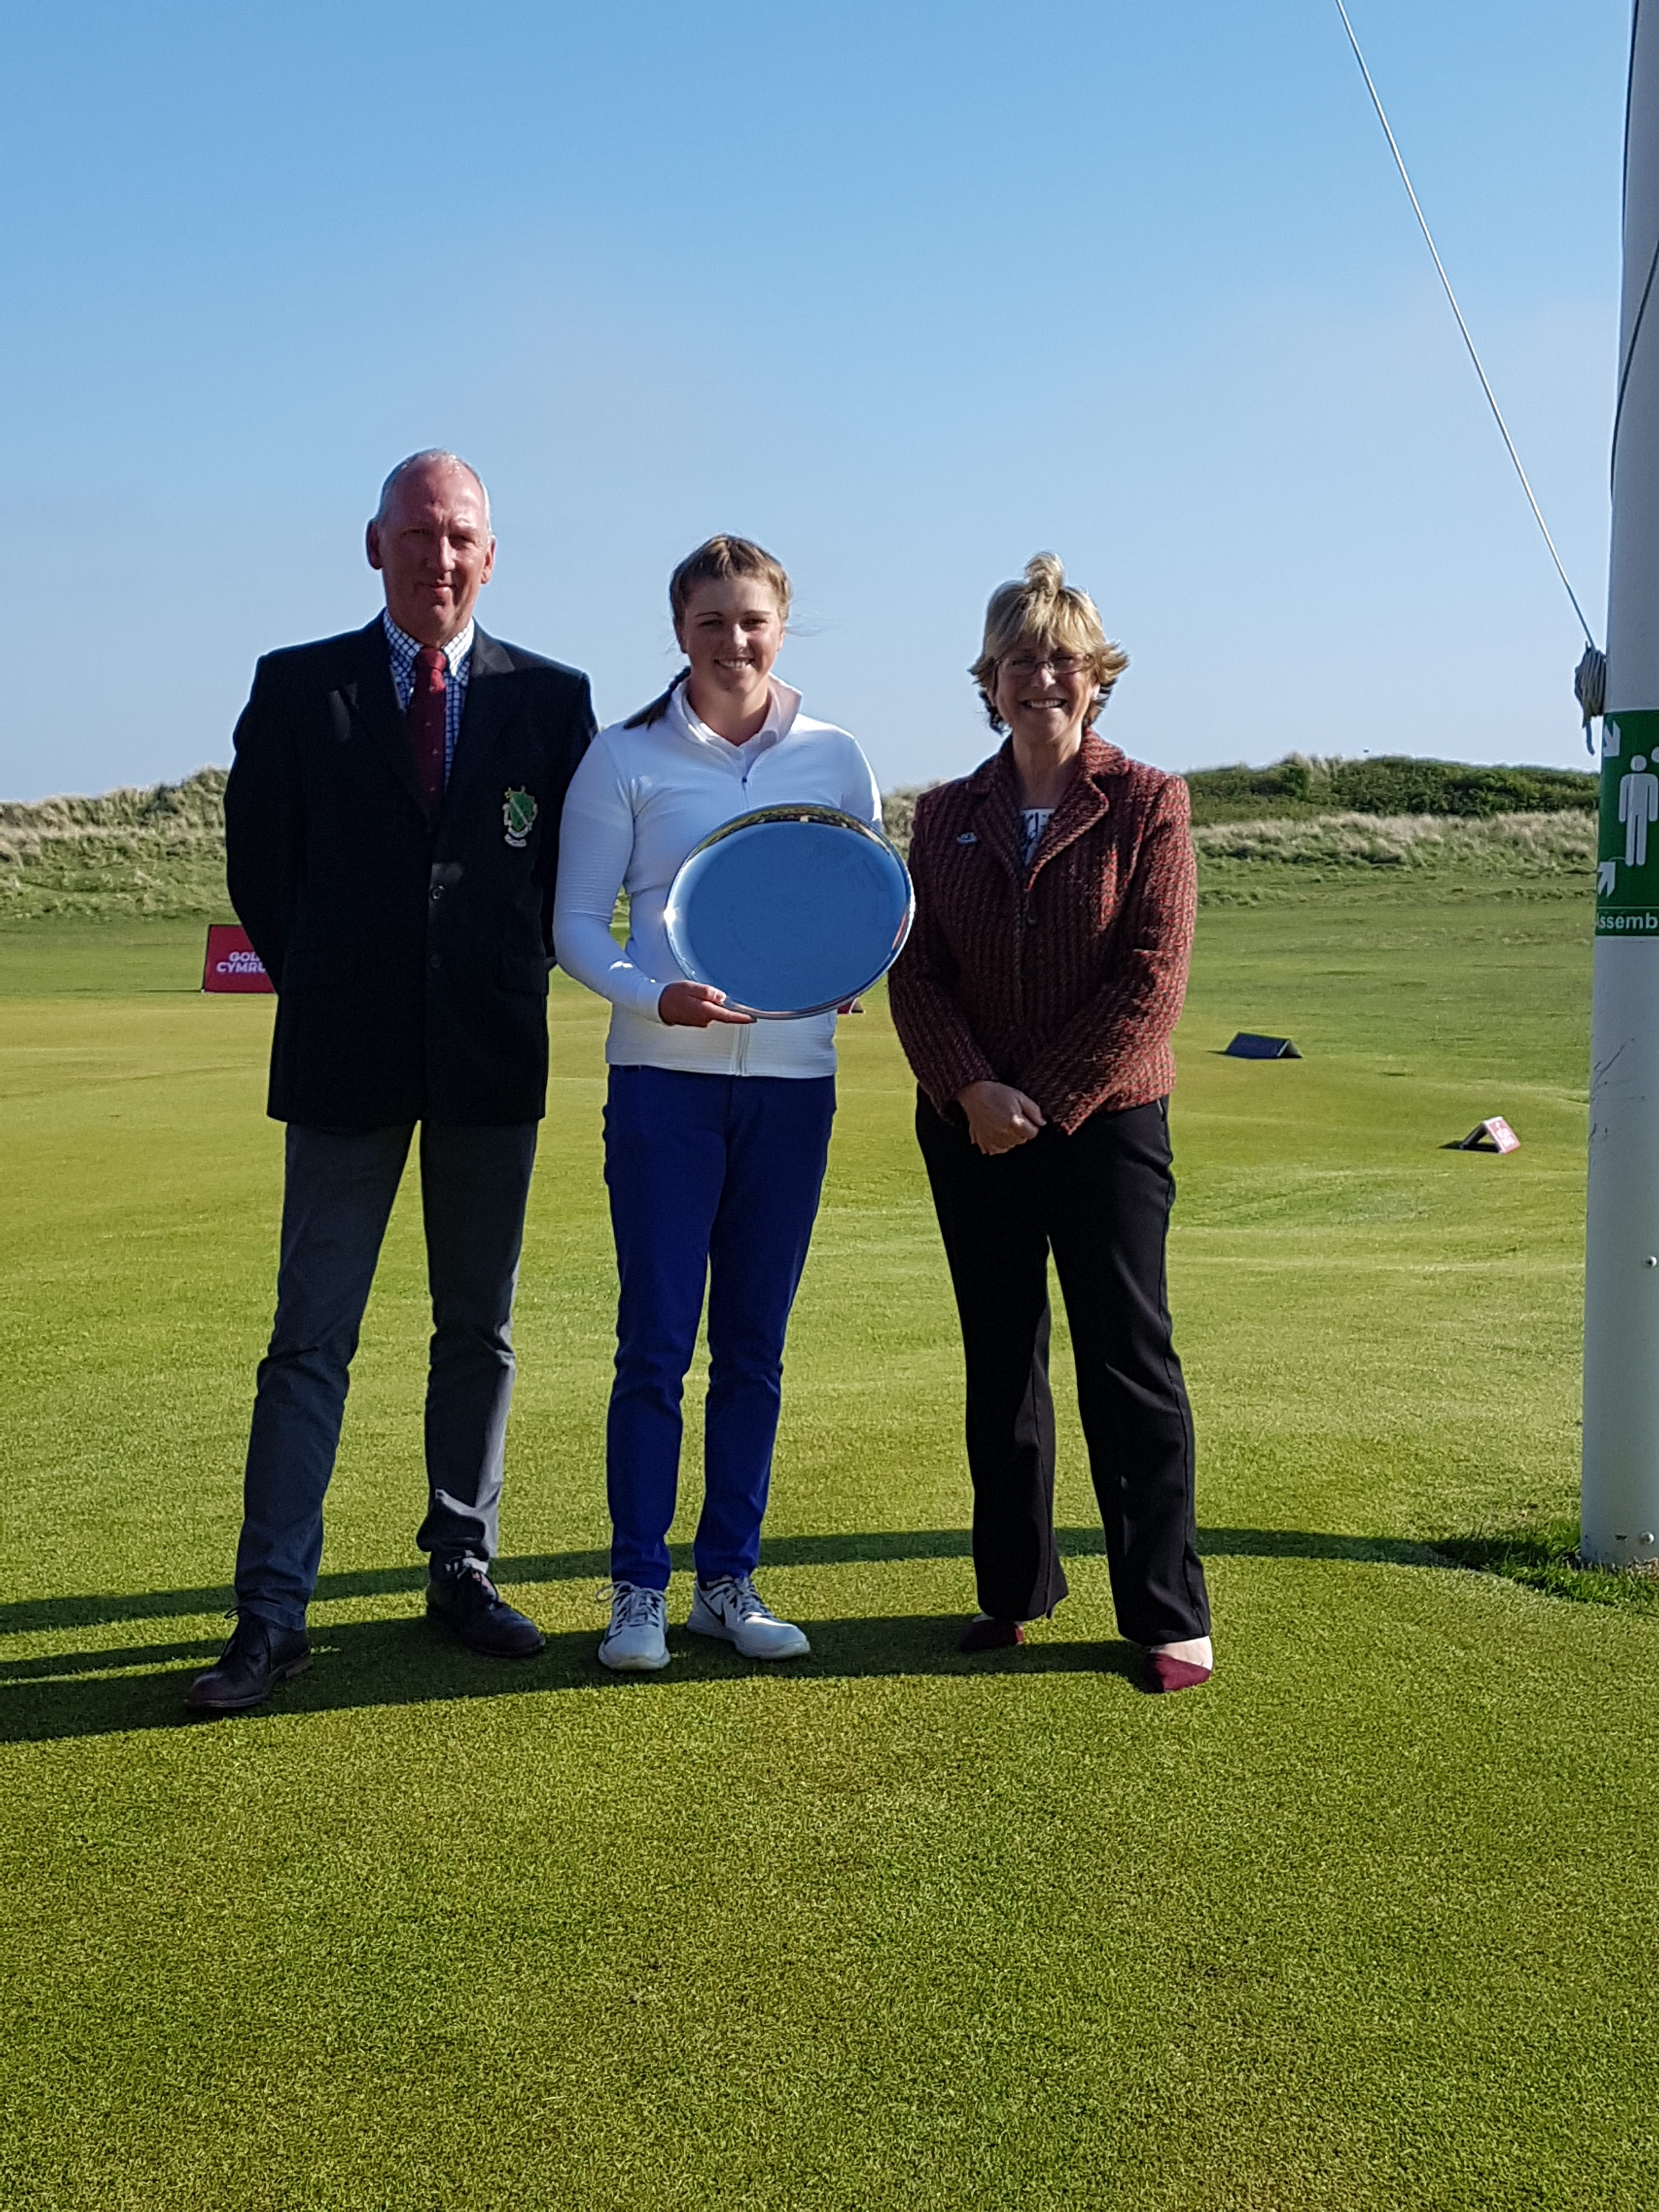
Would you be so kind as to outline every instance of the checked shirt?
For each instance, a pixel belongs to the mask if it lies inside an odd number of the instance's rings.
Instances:
[[[471,621],[463,631],[444,648],[447,666],[445,696],[445,779],[447,784],[453,765],[465,703],[476,624]],[[391,672],[400,709],[406,716],[413,690],[416,658],[422,647],[397,626],[388,613],[383,612],[382,618],[390,651]]]

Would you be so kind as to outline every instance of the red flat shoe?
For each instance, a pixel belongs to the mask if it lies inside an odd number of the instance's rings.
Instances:
[[[1200,1686],[1210,1680],[1212,1669],[1160,1652],[1147,1653],[1139,1686],[1148,1694],[1167,1694]]]
[[[982,1615],[975,1618],[959,1641],[958,1650],[964,1654],[974,1654],[1018,1646],[1025,1641],[1024,1628],[1019,1622]]]

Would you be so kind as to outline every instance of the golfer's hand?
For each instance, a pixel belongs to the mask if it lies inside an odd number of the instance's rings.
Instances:
[[[1033,1139],[1045,1124],[1045,1116],[1034,1101],[1016,1088],[992,1081],[981,1081],[966,1085],[957,1096],[967,1118],[970,1139],[984,1153],[993,1156],[1006,1152]]]
[[[679,981],[664,988],[658,1001],[658,1017],[665,1025],[703,1028],[717,1024],[747,1025],[752,1021],[750,1016],[726,1008],[723,994],[709,987],[689,981]]]

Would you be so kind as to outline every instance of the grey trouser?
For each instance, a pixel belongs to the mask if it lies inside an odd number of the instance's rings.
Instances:
[[[410,1125],[343,1132],[289,1125],[277,1307],[270,1349],[259,1369],[245,1480],[245,1515],[235,1569],[238,1607],[285,1629],[302,1629],[321,1558],[324,1500],[335,1462],[353,1357],[383,1237],[414,1133]],[[434,1322],[424,1417],[429,1506],[416,1540],[437,1571],[489,1561],[496,1553],[506,1425],[514,1372],[510,1322],[538,1127],[534,1123],[493,1127],[421,1126],[420,1150],[422,1205]]]

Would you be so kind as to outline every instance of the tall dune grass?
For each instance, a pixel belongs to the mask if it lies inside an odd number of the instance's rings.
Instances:
[[[1413,870],[1467,866],[1487,872],[1583,874],[1594,866],[1597,833],[1595,816],[1580,811],[1510,813],[1481,819],[1420,815],[1377,816],[1346,812],[1304,820],[1272,819],[1197,827],[1193,838],[1201,861],[1273,866]]]
[[[1484,817],[1337,812],[1304,819],[1279,817],[1198,826],[1194,833],[1206,903],[1254,902],[1313,893],[1320,887],[1437,878],[1504,878],[1519,890],[1531,883],[1557,896],[1586,887],[1593,872],[1596,830],[1593,815],[1573,811],[1510,813]],[[0,802],[0,922],[73,915],[228,916],[222,873],[223,769],[209,768],[177,784],[117,790],[95,798],[63,797],[30,804]],[[919,787],[889,791],[884,801],[885,825],[902,849],[907,848]]]
[[[180,783],[115,790],[97,797],[58,797],[35,803],[0,802],[0,920],[21,921],[55,915],[149,915],[161,916],[228,915],[223,880],[223,768],[206,768]]]

